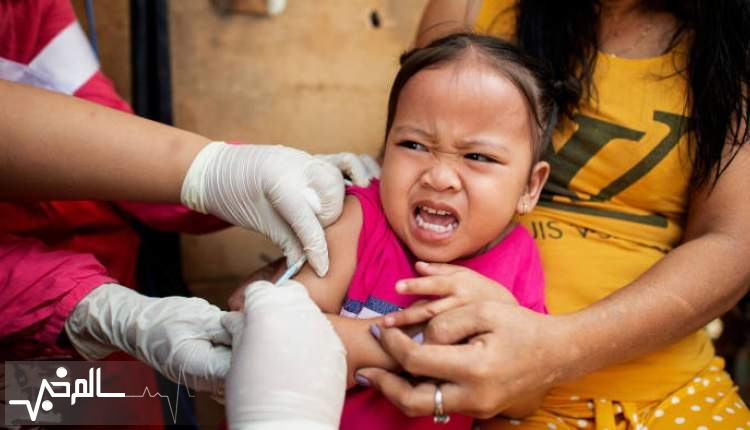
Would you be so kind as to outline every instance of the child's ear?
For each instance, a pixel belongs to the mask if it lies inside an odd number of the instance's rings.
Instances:
[[[521,216],[531,212],[537,203],[544,185],[548,178],[550,171],[550,164],[544,161],[539,161],[532,168],[526,188],[519,201],[517,207],[517,211]]]

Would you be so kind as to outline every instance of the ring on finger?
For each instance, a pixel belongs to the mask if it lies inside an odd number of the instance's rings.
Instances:
[[[441,390],[440,385],[436,384],[435,386],[434,403],[434,410],[433,419],[434,423],[443,424],[447,424],[450,420],[450,416],[444,412],[443,398],[443,394]]]

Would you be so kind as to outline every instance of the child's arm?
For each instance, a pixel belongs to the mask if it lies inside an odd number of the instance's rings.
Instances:
[[[348,196],[345,200],[342,215],[335,223],[326,228],[326,238],[328,245],[330,265],[328,274],[322,278],[318,277],[307,263],[294,279],[306,286],[312,299],[328,317],[347,350],[347,360],[348,368],[347,387],[354,386],[353,373],[361,367],[379,367],[395,371],[399,367],[382,348],[369,332],[370,325],[380,321],[380,318],[364,320],[341,317],[338,314],[355,270],[359,235],[362,227],[362,211],[359,201],[354,197]]]

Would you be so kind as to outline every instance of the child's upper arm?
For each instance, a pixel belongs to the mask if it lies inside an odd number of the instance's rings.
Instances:
[[[358,243],[363,219],[361,206],[357,198],[348,195],[344,202],[342,214],[336,222],[325,229],[330,264],[328,273],[322,278],[318,277],[309,265],[305,265],[298,275],[293,278],[305,286],[314,302],[326,313],[338,314],[356,267]]]

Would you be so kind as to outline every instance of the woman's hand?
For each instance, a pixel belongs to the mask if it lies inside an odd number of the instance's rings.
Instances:
[[[475,302],[497,301],[502,303],[517,304],[515,299],[506,288],[492,280],[483,276],[476,272],[461,266],[420,262],[415,265],[416,271],[424,277],[403,280],[398,282],[395,287],[399,293],[417,295],[436,296],[436,300],[420,301],[402,311],[386,315],[384,319],[384,325],[388,327],[397,326],[401,327],[425,322],[434,317],[451,309]],[[433,325],[428,325],[430,332],[425,333],[425,342],[431,339],[430,333],[437,328]]]
[[[445,381],[441,386],[445,412],[457,412],[480,418],[489,418],[507,409],[521,396],[529,392],[543,390],[557,379],[558,363],[565,363],[573,352],[555,346],[566,343],[555,317],[540,314],[511,303],[496,301],[479,301],[448,310],[433,317],[427,324],[426,332],[432,344],[419,344],[397,328],[381,328],[379,339],[383,348],[409,373]],[[357,371],[358,375],[365,378],[408,416],[428,416],[434,413],[434,384],[420,384],[413,387],[406,379],[381,369],[367,368]]]
[[[403,281],[397,285],[398,292],[438,296],[437,300],[415,304],[409,308],[386,316],[379,337],[382,347],[409,373],[445,381],[441,386],[446,412],[458,412],[481,418],[488,418],[506,410],[526,393],[543,391],[556,379],[557,361],[565,359],[565,352],[554,348],[561,338],[555,317],[539,314],[519,306],[511,294],[501,285],[468,269],[445,264],[418,263],[416,269],[426,277]],[[357,371],[406,414],[410,416],[426,416],[434,413],[434,384],[428,383],[413,385],[405,379],[382,369],[368,368]],[[399,328],[426,321],[423,344],[417,343]]]

